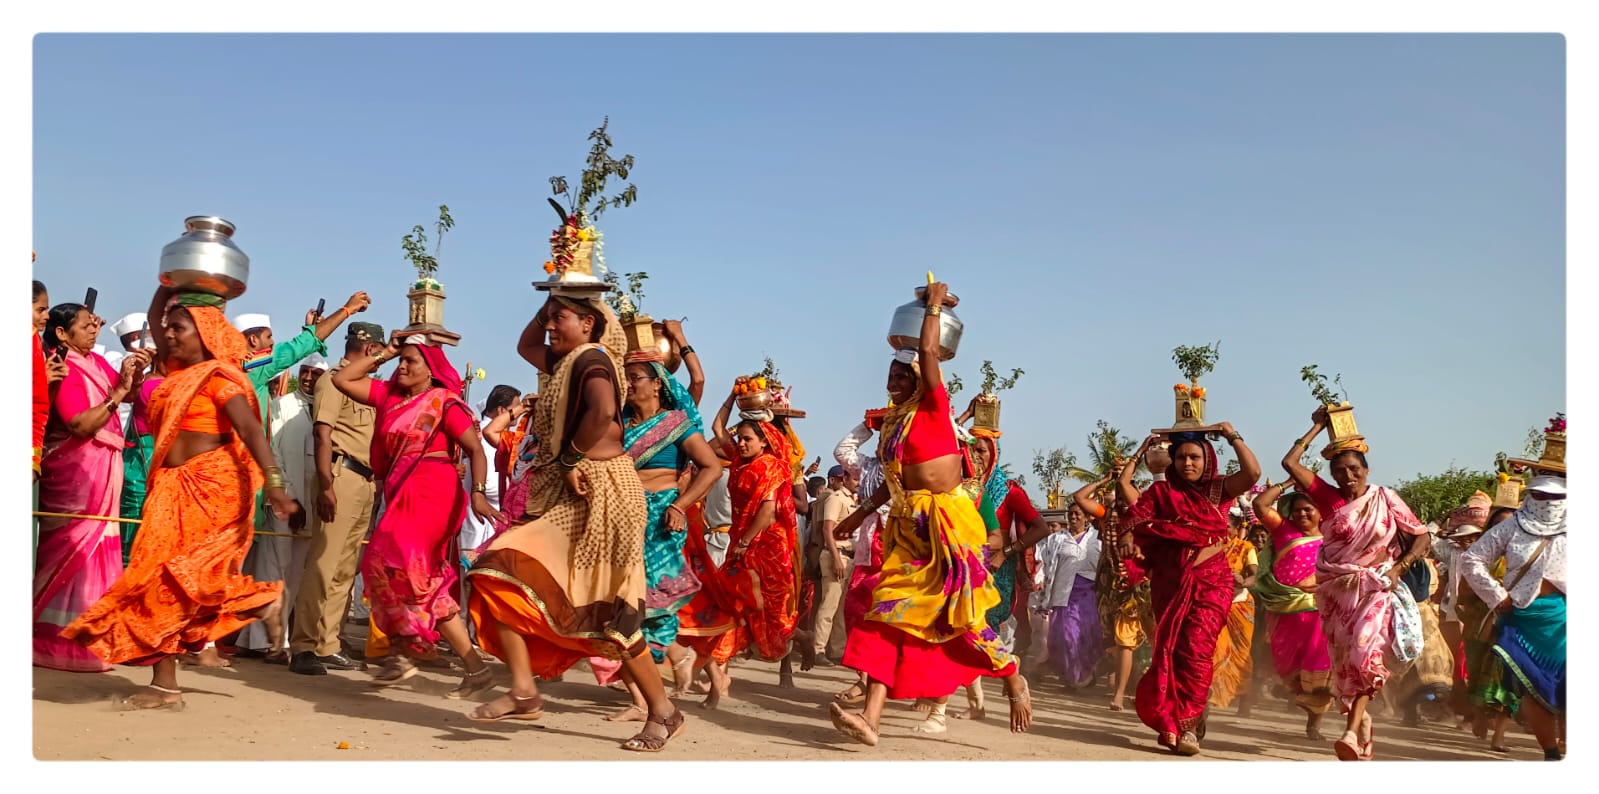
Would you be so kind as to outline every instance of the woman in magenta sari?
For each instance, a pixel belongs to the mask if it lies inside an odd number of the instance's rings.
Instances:
[[[1155,482],[1141,494],[1131,484],[1135,465],[1124,468],[1117,488],[1121,498],[1131,504],[1119,541],[1123,558],[1142,558],[1149,573],[1156,628],[1152,643],[1153,661],[1136,688],[1135,706],[1141,721],[1157,731],[1159,743],[1182,755],[1197,755],[1204,732],[1204,713],[1212,682],[1214,651],[1234,598],[1234,576],[1225,554],[1231,534],[1227,515],[1233,499],[1249,490],[1260,476],[1259,464],[1230,423],[1219,425],[1238,457],[1240,471],[1229,476],[1218,473],[1216,452],[1201,434],[1172,433],[1171,462],[1163,481]],[[1137,460],[1161,436],[1151,435],[1133,457]]]
[[[131,399],[141,381],[151,354],[138,350],[124,358],[120,373],[92,349],[103,321],[79,304],[62,304],[51,309],[44,333],[45,357],[65,362],[69,374],[55,386],[42,449],[39,501],[42,512],[117,517],[123,482],[122,450],[125,445],[116,406]],[[33,665],[72,672],[105,672],[111,668],[92,652],[60,636],[63,629],[105,594],[123,571],[119,524],[107,520],[42,518],[33,586]]]
[[[460,396],[462,381],[441,350],[417,335],[406,336],[402,345],[398,331],[386,349],[375,357],[360,356],[330,375],[336,388],[352,399],[377,408],[371,458],[374,475],[382,482],[383,510],[360,565],[374,626],[400,654],[390,654],[372,682],[380,686],[396,684],[417,673],[411,658],[430,658],[441,635],[467,667],[464,679],[447,697],[462,699],[492,686],[492,671],[470,640],[453,593],[457,580],[449,549],[469,505],[452,458],[457,449],[468,455],[474,485],[469,504],[476,517],[489,522],[501,518],[486,498],[487,459],[479,440],[475,417]],[[387,381],[369,379],[367,375],[389,358],[399,358],[394,377]]]
[[[1271,652],[1276,673],[1293,696],[1293,703],[1307,714],[1306,737],[1315,740],[1324,739],[1319,730],[1322,716],[1332,704],[1329,649],[1314,598],[1316,587],[1316,564],[1322,541],[1320,531],[1321,515],[1311,497],[1298,491],[1282,497],[1286,483],[1271,486],[1253,500],[1253,512],[1271,534],[1271,542],[1261,555],[1261,570],[1252,591],[1266,609]]]
[[[1325,407],[1313,413],[1313,427],[1291,447],[1282,462],[1299,490],[1311,498],[1324,519],[1321,528],[1322,542],[1317,561],[1315,597],[1328,641],[1334,688],[1347,719],[1346,729],[1333,746],[1339,760],[1369,760],[1373,757],[1372,722],[1366,708],[1370,700],[1392,676],[1388,664],[1415,660],[1421,647],[1420,618],[1408,587],[1396,586],[1407,569],[1426,554],[1430,540],[1428,531],[1394,490],[1367,484],[1366,444],[1360,440],[1341,442],[1324,449],[1336,489],[1300,463],[1299,455],[1328,424]]]

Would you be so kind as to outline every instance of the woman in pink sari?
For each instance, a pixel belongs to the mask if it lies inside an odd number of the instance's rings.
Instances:
[[[127,355],[119,372],[92,349],[103,321],[81,305],[68,303],[52,308],[43,336],[47,359],[65,362],[69,373],[56,385],[43,443],[39,498],[42,512],[117,517],[123,482],[122,451],[125,445],[116,406],[131,399],[151,358],[144,350]],[[123,571],[119,525],[109,520],[42,518],[33,586],[33,665],[72,672],[106,672],[111,667],[90,651],[60,636],[63,629],[105,594]]]
[[[452,457],[456,449],[469,456],[472,479],[471,509],[481,520],[494,521],[500,518],[485,496],[488,467],[472,412],[459,395],[463,382],[440,349],[417,335],[407,336],[402,346],[399,331],[377,357],[361,356],[331,374],[334,386],[352,399],[377,408],[371,458],[374,476],[382,481],[383,510],[360,565],[375,629],[398,654],[389,654],[372,682],[380,686],[397,684],[418,672],[411,658],[432,658],[441,635],[461,659],[467,671],[461,684],[446,696],[457,700],[492,687],[492,671],[472,644],[452,593],[458,581],[448,549],[463,520],[468,503]],[[392,380],[368,379],[368,375],[390,357],[400,360]]]
[[[1135,708],[1142,722],[1156,730],[1159,743],[1182,755],[1196,755],[1205,730],[1204,714],[1213,681],[1215,649],[1234,599],[1235,578],[1225,552],[1231,536],[1227,514],[1233,499],[1249,490],[1260,476],[1259,463],[1229,422],[1218,427],[1233,446],[1241,471],[1228,476],[1218,472],[1216,452],[1200,433],[1173,433],[1167,475],[1140,494],[1131,482],[1136,465],[1124,468],[1117,486],[1120,497],[1131,505],[1118,541],[1122,558],[1142,558],[1149,573],[1156,628],[1152,641],[1153,661],[1136,689]],[[1152,435],[1132,458],[1137,459],[1162,438]]]
[[[1316,588],[1316,564],[1322,542],[1320,528],[1322,517],[1313,499],[1298,491],[1282,496],[1286,483],[1271,486],[1253,499],[1253,511],[1271,535],[1271,542],[1261,555],[1261,571],[1252,590],[1267,610],[1267,626],[1275,671],[1293,697],[1293,703],[1307,714],[1306,737],[1315,740],[1324,739],[1319,729],[1322,716],[1333,702],[1328,644],[1314,596]]]
[[[1347,719],[1346,729],[1333,746],[1339,760],[1369,760],[1373,757],[1372,722],[1366,708],[1372,698],[1392,676],[1388,664],[1415,660],[1421,648],[1420,618],[1408,587],[1397,586],[1405,570],[1425,556],[1431,538],[1426,528],[1394,490],[1368,484],[1364,441],[1341,442],[1325,450],[1336,489],[1300,463],[1299,454],[1328,424],[1325,407],[1313,413],[1313,427],[1292,446],[1282,462],[1299,490],[1309,495],[1324,518],[1321,529],[1323,539],[1317,561],[1315,597],[1329,645],[1334,688]]]

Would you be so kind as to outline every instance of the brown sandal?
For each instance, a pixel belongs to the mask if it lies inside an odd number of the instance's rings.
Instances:
[[[834,696],[834,700],[840,703],[848,705],[854,705],[859,704],[865,701],[866,697],[865,687],[857,680],[845,690]]]
[[[494,700],[483,704],[466,716],[470,720],[476,722],[498,722],[510,720],[532,721],[542,717],[545,707],[539,694],[526,698],[508,694],[515,704],[512,710],[497,714],[493,714],[488,711],[494,704]],[[534,703],[533,708],[524,710],[523,703]]]
[[[671,717],[664,718],[648,717],[646,722],[660,725],[668,732],[665,737],[650,736],[642,731],[622,744],[621,748],[629,751],[654,753],[662,750],[673,739],[682,733],[686,728],[686,718],[681,709],[675,709]]]
[[[830,704],[830,715],[835,728],[851,739],[865,745],[874,747],[878,744],[879,736],[871,727],[861,715],[846,710],[837,702]]]

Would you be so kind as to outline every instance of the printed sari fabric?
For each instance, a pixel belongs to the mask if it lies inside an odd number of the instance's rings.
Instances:
[[[799,593],[799,553],[788,441],[780,430],[768,423],[760,423],[769,450],[749,461],[739,461],[731,447],[724,451],[734,461],[728,486],[733,510],[730,537],[740,538],[754,522],[763,501],[775,502],[775,521],[754,539],[741,559],[728,558],[721,571],[733,599],[733,606],[757,656],[766,661],[777,661],[786,656],[798,621]]]
[[[701,584],[701,588],[679,612],[677,642],[694,650],[700,659],[709,658],[720,664],[725,663],[738,651],[740,638],[734,595],[711,554],[706,538],[707,530],[703,502],[689,509],[688,531],[685,540],[685,556],[688,569]]]
[[[459,614],[460,607],[453,594],[458,581],[448,547],[465,518],[468,500],[450,454],[455,439],[472,428],[474,420],[463,399],[437,385],[407,399],[392,382],[374,381],[369,383],[371,403],[376,407],[372,462],[374,474],[383,483],[383,509],[361,560],[364,593],[371,607],[371,620],[391,644],[417,656],[432,656],[438,638],[437,623]]]
[[[101,657],[61,637],[62,630],[105,594],[123,570],[119,525],[115,522],[80,519],[42,518],[33,585],[33,663],[37,666],[76,672],[102,672],[110,669]],[[104,403],[119,376],[97,353],[82,354],[68,348],[66,358],[69,374],[60,384],[45,431],[38,500],[41,511],[99,516],[116,516],[124,478],[121,454],[124,444],[116,413],[89,438],[73,438],[66,425],[80,413]]]
[[[688,566],[684,551],[687,532],[672,531],[666,522],[667,508],[679,498],[680,492],[675,487],[645,494],[648,521],[645,531],[644,559],[647,590],[645,608],[644,634],[653,658],[658,662],[664,660],[667,647],[675,642],[679,629],[678,614],[701,588],[701,583]],[[683,446],[688,438],[703,435],[703,422],[690,394],[659,363],[648,364],[661,385],[662,412],[633,426],[628,423],[632,418],[630,407],[624,409],[624,446],[638,469],[646,468],[663,456],[681,463],[688,458]]]
[[[1540,596],[1525,608],[1515,609],[1501,621],[1499,638],[1490,649],[1503,665],[1505,687],[1518,698],[1530,698],[1555,715],[1563,713],[1566,700],[1566,598],[1564,593],[1556,592]]]
[[[155,442],[143,527],[135,539],[128,568],[106,594],[61,633],[111,664],[150,664],[173,655],[195,652],[255,620],[245,614],[275,602],[282,583],[261,583],[239,573],[253,538],[254,497],[264,478],[236,431],[228,444],[196,456],[173,469],[164,465],[187,415],[222,416],[225,403],[242,396],[256,410],[253,388],[237,364],[245,354],[243,336],[224,320],[220,309],[208,306],[188,307],[211,359],[179,369],[169,361],[168,376],[151,397],[150,413]]]
[[[1266,610],[1266,623],[1274,669],[1293,698],[1295,705],[1311,714],[1323,714],[1331,706],[1330,663],[1327,641],[1313,595],[1296,586],[1313,576],[1321,544],[1320,535],[1306,535],[1284,521],[1272,533],[1272,545],[1262,557],[1253,594]]]
[[[1216,472],[1216,455],[1209,443],[1201,443],[1205,464],[1199,481],[1192,483],[1180,478],[1154,483],[1133,503],[1126,520],[1126,529],[1132,531],[1143,552],[1151,586],[1151,599],[1156,621],[1151,665],[1138,684],[1134,703],[1141,720],[1173,745],[1180,733],[1198,728],[1211,688],[1216,644],[1226,622],[1233,595],[1233,572],[1219,546],[1227,539],[1229,530],[1222,493],[1225,477]]]
[[[560,358],[550,373],[540,373],[532,435],[542,440],[528,474],[527,514],[536,517],[503,532],[493,539],[468,573],[471,579],[468,607],[484,650],[504,660],[506,652],[494,624],[503,625],[519,635],[529,655],[533,674],[551,679],[591,655],[618,660],[635,658],[646,650],[642,629],[646,590],[643,554],[646,513],[644,493],[631,458],[624,455],[601,461],[586,457],[575,467],[590,483],[587,498],[570,491],[556,457],[578,415],[582,383],[589,377],[607,378],[617,389],[617,412],[625,401],[626,384],[620,375],[626,342],[614,313],[601,301],[586,301],[583,310],[598,312],[606,320],[601,342],[582,345]]]
[[[902,477],[906,442],[919,422],[951,422],[953,418],[936,406],[948,404],[941,384],[931,400],[924,401],[921,382],[910,399],[889,408],[880,436],[878,455],[890,493],[889,513],[879,532],[884,554],[870,608],[859,625],[850,632],[843,663],[888,686],[891,698],[943,697],[983,675],[1001,677],[1015,673],[1017,661],[985,619],[1001,599],[983,559],[988,531],[971,496],[960,488],[947,493],[905,490]]]
[[[1407,586],[1391,587],[1384,576],[1398,555],[1398,541],[1427,531],[1397,494],[1386,488],[1370,485],[1365,494],[1340,506],[1321,525],[1323,541],[1317,563],[1318,586],[1315,595],[1328,643],[1334,686],[1342,710],[1347,710],[1357,696],[1375,695],[1391,677],[1390,665],[1413,660],[1419,651],[1420,618]]]
[[[1253,669],[1251,652],[1255,630],[1255,604],[1247,589],[1233,599],[1213,655],[1213,678],[1209,701],[1211,705],[1222,708],[1229,707],[1251,679]],[[1240,574],[1245,566],[1258,563],[1253,545],[1243,538],[1233,538],[1224,554],[1232,574]]]

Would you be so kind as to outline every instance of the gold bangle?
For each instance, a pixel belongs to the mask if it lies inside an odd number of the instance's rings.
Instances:
[[[486,495],[487,490],[486,481],[481,483],[475,483],[472,487],[472,492]]]
[[[924,312],[925,316],[934,317],[940,317],[943,305],[939,304],[926,307]]]

